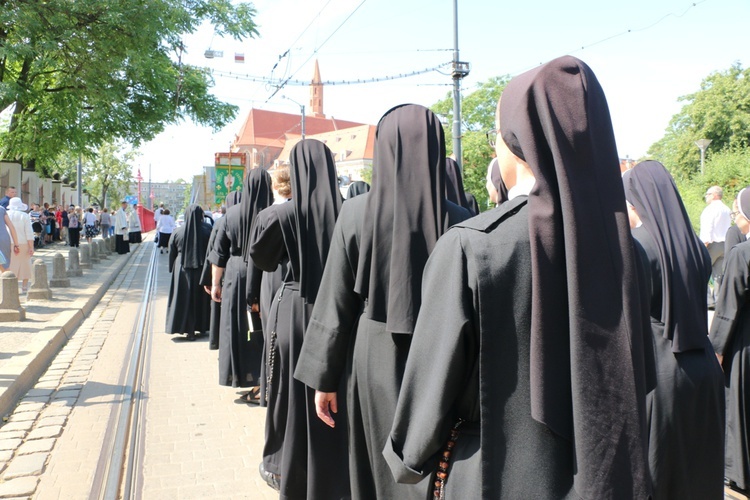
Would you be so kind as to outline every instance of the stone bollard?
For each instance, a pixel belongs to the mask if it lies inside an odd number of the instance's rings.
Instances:
[[[48,285],[47,269],[45,263],[40,259],[34,260],[33,269],[33,280],[27,294],[27,300],[48,300],[52,299],[52,292]]]
[[[114,253],[116,250],[116,240],[114,236],[111,236],[111,237],[107,239],[107,243],[110,253]]]
[[[87,246],[88,248],[91,263],[94,264],[99,263],[100,261],[97,250],[93,243],[90,244],[88,243],[85,244],[81,246]]]
[[[56,253],[53,257],[52,273],[53,275],[49,283],[49,287],[70,287],[70,281],[66,274],[65,265],[65,257],[60,253]]]
[[[25,310],[20,303],[18,291],[18,281],[16,275],[10,271],[6,271],[0,275],[0,322],[12,322],[25,320]]]
[[[106,249],[106,244],[105,240],[94,240],[96,250],[97,249],[100,260],[109,260],[109,255],[108,257],[109,252],[107,248]]]
[[[86,243],[80,245],[80,269],[92,269],[92,264],[90,256],[90,249]]]
[[[71,248],[68,252],[68,262],[67,277],[79,277],[83,275],[82,269],[81,269],[79,261],[79,252],[77,248]]]

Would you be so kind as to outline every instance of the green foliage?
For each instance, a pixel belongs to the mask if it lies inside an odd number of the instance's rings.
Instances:
[[[97,154],[87,159],[82,170],[84,182],[84,186],[88,193],[91,200],[100,206],[117,207],[121,199],[128,194],[129,187],[132,181],[132,169],[130,164],[135,157],[135,153],[113,143],[106,143],[99,147]]]
[[[474,195],[482,211],[490,207],[486,188],[486,176],[487,168],[494,155],[494,151],[488,144],[485,133],[489,130],[495,128],[494,120],[497,103],[504,88],[510,80],[510,75],[493,77],[478,85],[476,89],[462,98],[462,130],[463,174],[464,190]],[[449,155],[453,154],[452,133],[453,101],[451,92],[445,98],[434,104],[431,108],[442,120],[446,135],[446,148]]]
[[[253,18],[255,11],[250,3],[227,0],[190,0],[179,2],[168,0],[108,0],[86,1],[52,0],[30,2],[22,0],[0,0],[0,110],[13,106],[12,119],[0,134],[0,157],[35,161],[39,165],[51,162],[64,150],[79,154],[90,154],[109,141],[126,141],[135,145],[153,138],[168,124],[190,118],[199,124],[219,129],[233,119],[238,108],[220,101],[209,92],[213,82],[207,70],[181,63],[182,37],[195,31],[204,20],[213,24],[217,34],[230,36],[239,40],[257,35]]]
[[[712,73],[702,82],[700,91],[680,98],[685,103],[680,112],[673,117],[663,138],[653,144],[649,150],[649,155],[660,161],[670,169],[675,177],[684,180],[700,174],[700,152],[694,141],[702,138],[713,140],[706,152],[707,159],[729,148],[740,148],[748,145],[750,138],[750,69],[742,69],[738,62],[726,71]]]
[[[361,169],[360,174],[362,178],[362,180],[366,182],[371,185],[372,183],[372,166],[366,166]]]
[[[705,193],[710,186],[718,185],[724,189],[723,202],[731,207],[733,201],[740,190],[750,184],[750,149],[742,147],[729,147],[720,152],[713,154],[710,159],[705,162],[705,175],[695,175],[691,177],[676,178],[676,183],[679,190],[694,229],[699,230],[700,215],[705,206]]]

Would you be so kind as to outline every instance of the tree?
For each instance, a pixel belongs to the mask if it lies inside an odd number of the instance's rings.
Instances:
[[[0,111],[13,106],[9,126],[0,133],[0,157],[35,161],[38,165],[53,161],[60,151],[71,151],[76,155],[90,153],[108,141],[126,141],[135,145],[153,138],[168,124],[189,118],[197,123],[219,129],[233,119],[238,107],[220,101],[208,91],[213,83],[207,70],[182,63],[182,37],[195,31],[203,21],[210,22],[220,36],[227,35],[239,40],[257,35],[252,4],[230,0],[100,0],[94,1],[47,0],[30,2],[26,0],[0,0]]]
[[[135,158],[135,152],[124,149],[124,146],[113,143],[106,143],[99,147],[97,154],[88,158],[82,170],[83,180],[83,186],[93,202],[101,207],[111,207],[118,206],[120,200],[127,194],[132,181],[132,169],[130,163]]]
[[[479,84],[476,89],[462,99],[462,132],[463,170],[464,189],[474,195],[481,209],[488,209],[488,195],[486,189],[486,172],[489,164],[494,155],[494,151],[489,145],[485,135],[487,131],[495,127],[494,120],[497,103],[504,88],[510,80],[510,75],[489,78],[486,82]],[[446,135],[446,150],[449,155],[453,153],[452,138],[453,102],[450,92],[445,98],[434,104],[431,108],[442,120]]]
[[[708,153],[709,156],[731,148],[743,148],[747,146],[750,138],[750,69],[743,70],[739,63],[735,63],[732,67],[725,71],[713,73],[703,80],[700,90],[694,93],[680,98],[685,103],[679,113],[673,116],[663,138],[652,145],[647,154],[663,163],[673,174],[675,178],[688,179],[700,173],[700,152],[694,141],[705,138],[712,140]]]

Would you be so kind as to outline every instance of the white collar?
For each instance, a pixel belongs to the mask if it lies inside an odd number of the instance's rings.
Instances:
[[[532,177],[530,177],[518,183],[509,190],[508,191],[508,199],[511,200],[519,196],[524,195],[528,196],[535,185],[535,179]]]

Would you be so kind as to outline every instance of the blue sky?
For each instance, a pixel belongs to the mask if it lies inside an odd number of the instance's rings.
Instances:
[[[745,0],[674,0],[614,2],[583,0],[555,1],[497,2],[459,0],[459,44],[462,60],[471,62],[471,73],[462,83],[464,94],[491,76],[520,73],[561,55],[573,54],[591,65],[607,94],[620,156],[638,158],[662,135],[672,115],[680,109],[679,97],[697,91],[704,76],[730,67],[735,61],[746,67],[750,58],[750,3]],[[173,180],[201,173],[202,166],[212,164],[214,151],[225,151],[251,107],[298,113],[299,107],[281,95],[307,105],[309,89],[304,86],[287,86],[271,98],[274,88],[245,79],[248,75],[309,81],[317,57],[323,79],[336,81],[389,76],[437,66],[452,59],[453,35],[453,0],[260,0],[256,2],[260,37],[242,42],[217,38],[209,26],[184,39],[187,49],[184,61],[216,70],[214,94],[240,108],[236,121],[217,133],[187,122],[172,126],[153,141],[142,146],[137,161],[145,178],[151,163],[153,180]],[[450,76],[434,72],[415,77],[373,84],[325,86],[325,113],[333,117],[374,124],[391,106],[409,101],[429,106],[450,92]],[[203,54],[208,48],[224,51],[224,58],[206,59]],[[245,64],[234,63],[235,51],[245,53]]]

